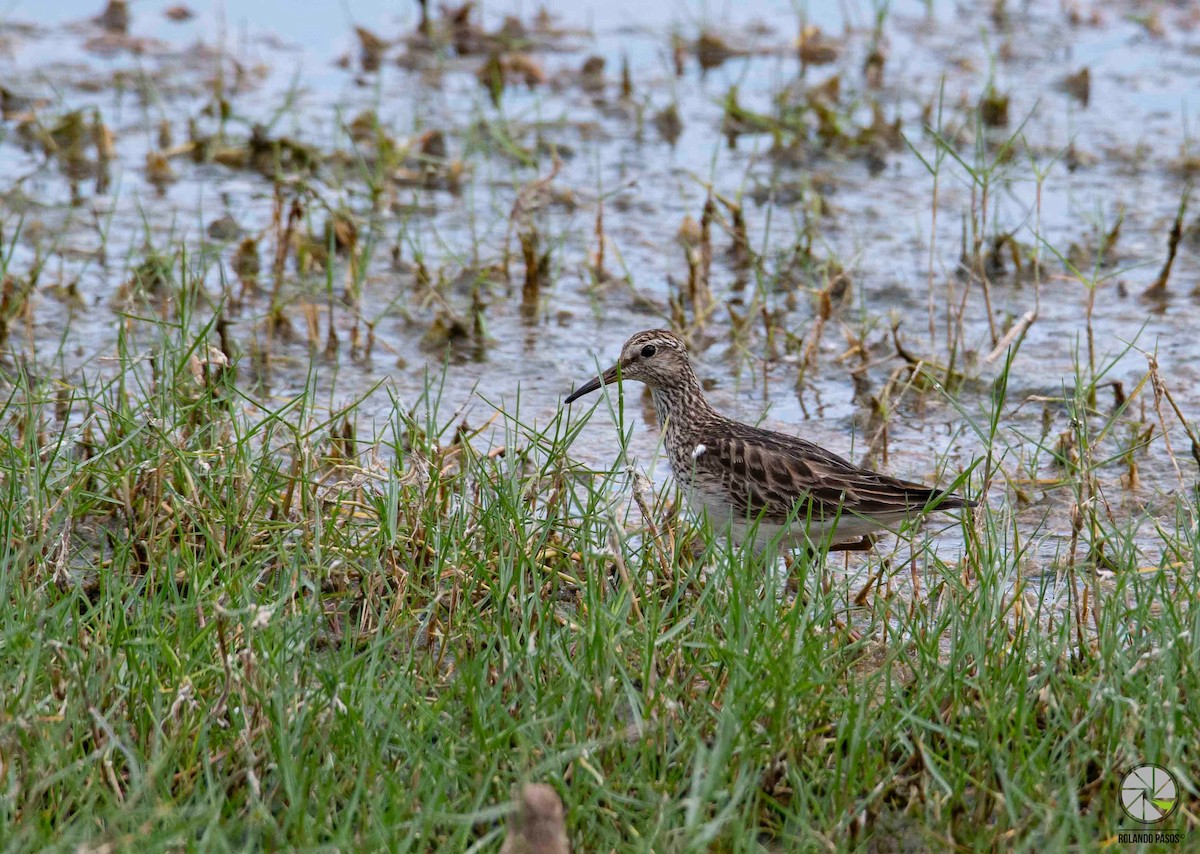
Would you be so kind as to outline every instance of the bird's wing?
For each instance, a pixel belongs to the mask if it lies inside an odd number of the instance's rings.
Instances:
[[[783,522],[795,508],[796,518],[827,519],[840,512],[886,518],[918,510],[942,494],[936,489],[864,469],[806,440],[731,422],[722,430],[722,438],[710,443],[693,459],[697,476],[722,484],[736,513],[751,517],[760,515],[773,522]],[[947,509],[962,505],[961,499],[947,495],[940,506]]]

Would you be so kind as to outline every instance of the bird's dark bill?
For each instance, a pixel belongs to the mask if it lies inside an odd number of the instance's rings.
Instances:
[[[619,366],[615,365],[605,371],[601,376],[593,378],[570,394],[565,400],[565,404],[570,404],[579,398],[598,389],[603,385],[609,384],[617,379],[619,372]]]

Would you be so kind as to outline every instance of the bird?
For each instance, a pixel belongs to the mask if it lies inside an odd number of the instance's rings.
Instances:
[[[718,526],[725,526],[736,542],[770,542],[777,534],[784,547],[824,545],[827,551],[866,551],[873,547],[878,533],[927,512],[975,507],[976,503],[959,495],[863,468],[805,439],[749,425],[721,415],[709,404],[691,364],[684,339],[669,330],[653,329],[636,333],[626,341],[616,364],[581,385],[565,397],[565,405],[616,381],[637,380],[647,385],[651,393],[670,466],[690,505]]]

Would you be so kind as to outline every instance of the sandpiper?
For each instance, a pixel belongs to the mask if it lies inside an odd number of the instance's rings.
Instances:
[[[711,407],[690,364],[683,339],[668,330],[648,330],[633,335],[624,345],[618,363],[573,391],[566,399],[567,404],[618,379],[642,381],[650,388],[672,471],[684,490],[690,505],[719,525],[729,524],[734,539],[742,543],[749,533],[759,542],[779,534],[783,546],[827,544],[829,551],[867,550],[874,544],[874,533],[926,512],[976,506],[958,495],[862,468],[804,439],[747,425],[722,416]]]

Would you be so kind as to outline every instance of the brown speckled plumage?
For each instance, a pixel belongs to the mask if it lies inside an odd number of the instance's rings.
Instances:
[[[759,535],[771,535],[790,522],[786,542],[819,542],[828,535],[832,549],[861,547],[870,533],[894,526],[909,517],[931,509],[943,510],[973,506],[973,502],[926,486],[864,469],[804,439],[739,423],[720,415],[709,405],[689,361],[683,340],[665,329],[635,333],[625,344],[618,363],[568,396],[567,403],[618,378],[638,380],[650,386],[672,471],[687,493],[690,503],[718,522],[728,521],[736,538],[743,539],[749,525],[757,522]]]

